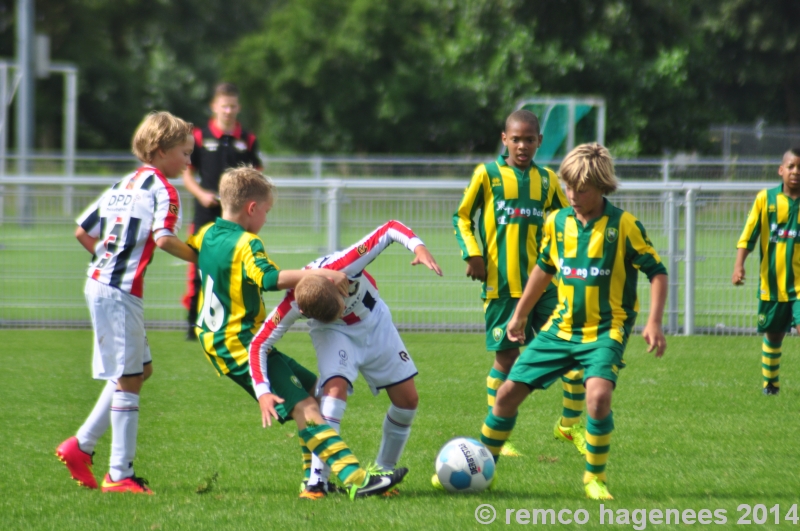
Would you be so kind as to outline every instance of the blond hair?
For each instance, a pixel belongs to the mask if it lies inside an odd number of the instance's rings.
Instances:
[[[301,312],[307,317],[315,319],[323,323],[331,323],[340,317],[343,307],[343,299],[336,286],[326,277],[319,275],[307,275],[300,280],[294,290],[295,299]]]
[[[561,164],[559,172],[560,178],[568,187],[578,191],[583,190],[585,186],[590,185],[598,189],[604,195],[612,193],[618,188],[619,184],[616,177],[612,158],[608,150],[603,146],[597,143],[586,143],[578,146],[568,153]]]
[[[188,141],[192,134],[193,124],[185,121],[166,111],[154,111],[147,115],[137,128],[132,140],[132,152],[140,160],[145,163],[152,163],[158,150],[165,151]]]
[[[275,187],[271,180],[254,167],[247,165],[227,170],[220,179],[219,190],[220,202],[224,211],[228,213],[239,213],[248,201],[267,201],[272,199]]]

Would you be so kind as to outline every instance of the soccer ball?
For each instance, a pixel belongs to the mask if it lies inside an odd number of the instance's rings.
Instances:
[[[438,453],[435,463],[436,473],[442,486],[449,492],[480,492],[486,489],[491,485],[495,471],[495,464],[491,454],[484,444],[472,438],[459,437],[448,441]]]

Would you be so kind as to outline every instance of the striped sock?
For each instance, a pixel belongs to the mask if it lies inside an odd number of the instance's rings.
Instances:
[[[496,416],[490,412],[487,416],[481,431],[481,442],[488,447],[496,463],[499,458],[503,446],[510,436],[516,422],[517,415],[509,418],[504,418]]]
[[[311,464],[312,454],[306,445],[302,437],[299,437],[299,442],[301,450],[302,456],[302,462],[303,476],[306,480],[310,479],[311,473]]]
[[[587,449],[586,460],[586,464],[584,476],[584,484],[588,483],[595,477],[605,482],[607,481],[605,470],[610,446],[611,434],[614,428],[613,411],[607,417],[601,420],[596,420],[587,415],[586,444]]]
[[[348,485],[353,484],[362,485],[366,477],[366,471],[360,467],[358,460],[333,428],[326,424],[313,426],[309,425],[299,433],[308,449],[316,455],[329,466],[343,484]]]
[[[765,336],[762,341],[762,367],[763,387],[766,388],[768,384],[772,384],[776,388],[780,388],[779,376],[781,352],[781,347],[782,343],[771,343]]]
[[[583,384],[584,373],[583,369],[576,369],[567,373],[562,376],[563,405],[561,423],[562,426],[567,428],[579,423],[585,404],[585,388]]]
[[[506,380],[508,376],[508,374],[502,372],[492,367],[487,378],[487,391],[488,413],[491,414],[496,398],[497,391]]]

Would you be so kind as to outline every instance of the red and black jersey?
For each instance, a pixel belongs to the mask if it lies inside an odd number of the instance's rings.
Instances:
[[[191,167],[199,176],[200,186],[207,190],[218,191],[220,178],[227,169],[249,164],[261,170],[262,164],[258,156],[258,149],[256,137],[253,133],[246,131],[237,123],[232,134],[226,134],[215,125],[213,118],[203,127],[195,127],[193,133],[195,144],[194,150],[191,156]],[[221,215],[221,207],[205,208],[195,199],[194,226],[198,228],[214,220]]]

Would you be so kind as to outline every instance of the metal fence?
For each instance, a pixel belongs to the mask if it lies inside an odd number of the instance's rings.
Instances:
[[[261,234],[271,258],[283,268],[299,268],[318,256],[351,243],[388,219],[399,219],[413,228],[424,240],[444,270],[444,278],[409,264],[413,256],[400,246],[392,246],[369,267],[400,329],[442,331],[482,331],[483,321],[479,284],[469,281],[453,235],[452,218],[468,178],[478,160],[444,159],[266,158],[266,170],[278,184],[278,199]],[[673,334],[754,334],[756,325],[757,257],[748,258],[749,283],[744,289],[731,286],[730,278],[736,253],[735,244],[757,190],[777,185],[777,163],[618,161],[617,168],[623,187],[609,200],[639,217],[671,274],[665,330]],[[98,174],[68,177],[51,175],[8,176],[0,177],[0,328],[85,328],[90,325],[81,290],[89,257],[74,239],[74,217],[115,179]],[[185,286],[185,264],[165,253],[157,252],[146,276],[145,305],[148,328],[182,329],[185,312],[179,303]],[[641,306],[639,325],[646,321],[649,305],[649,288],[643,277],[638,288]],[[192,215],[192,199],[182,191],[185,226]],[[277,302],[281,294],[266,294],[267,307]],[[133,167],[129,158],[126,167],[115,170],[118,176]],[[94,158],[95,168],[110,161]]]

